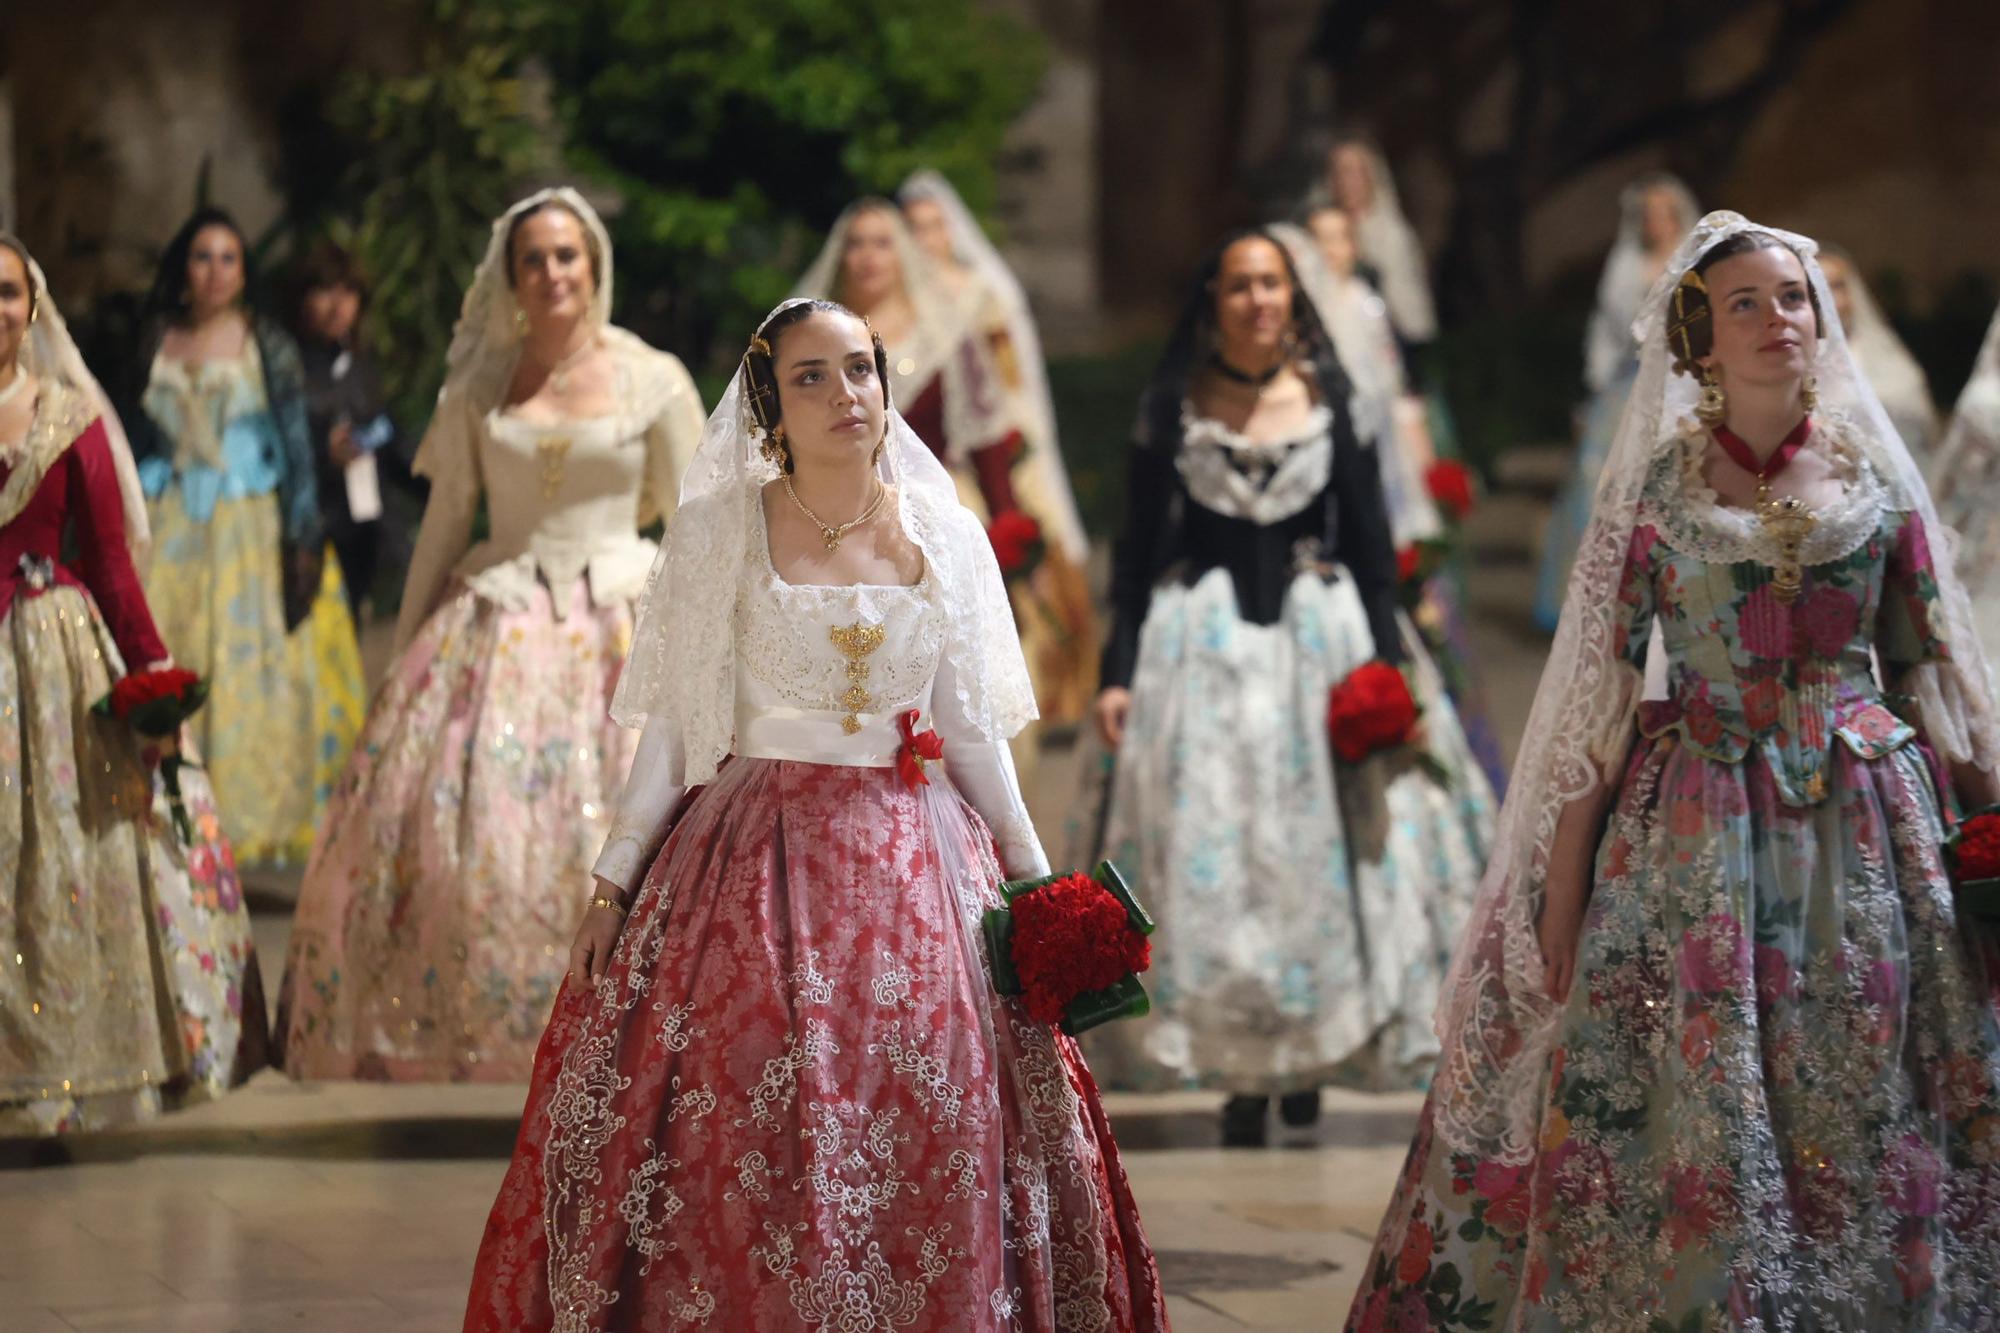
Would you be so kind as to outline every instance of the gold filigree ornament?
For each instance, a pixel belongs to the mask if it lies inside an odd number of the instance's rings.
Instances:
[[[1768,483],[1761,483],[1756,513],[1765,534],[1771,539],[1776,551],[1772,584],[1774,593],[1781,603],[1789,605],[1795,601],[1802,589],[1803,571],[1800,555],[1803,544],[1817,526],[1817,518],[1798,497],[1772,497]]]
[[[560,491],[565,475],[565,461],[574,441],[569,436],[546,436],[539,439],[536,444],[537,455],[540,462],[542,491],[545,498],[555,498]]]
[[[844,734],[855,735],[861,728],[859,714],[873,711],[876,701],[865,685],[871,671],[871,665],[867,659],[881,647],[887,631],[881,624],[855,623],[850,625],[828,627],[829,640],[845,660],[845,674],[849,682],[848,688],[836,699],[848,711],[841,724]]]

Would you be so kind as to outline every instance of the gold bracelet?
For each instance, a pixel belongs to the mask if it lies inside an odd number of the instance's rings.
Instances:
[[[603,895],[596,895],[591,901],[591,907],[605,908],[613,911],[623,918],[627,913],[627,908],[616,899]]]

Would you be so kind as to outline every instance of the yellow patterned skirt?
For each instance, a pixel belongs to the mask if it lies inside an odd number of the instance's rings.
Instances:
[[[53,1134],[125,1123],[221,1094],[263,1064],[267,1039],[265,1004],[236,871],[202,770],[184,766],[180,782],[195,837],[184,846],[175,834],[159,775],[143,764],[130,731],[89,711],[118,675],[117,651],[87,595],[72,586],[57,586],[42,595],[19,594],[0,624],[0,862],[11,874],[10,892],[0,896],[0,1136]]]
[[[283,611],[279,515],[275,495],[220,499],[207,523],[189,518],[176,488],[149,504],[154,550],[143,582],[160,634],[177,662],[210,680],[209,703],[191,722],[237,855],[246,865],[303,862],[363,717],[366,701],[359,651],[335,558],[328,551],[320,590],[307,621],[287,635]]]

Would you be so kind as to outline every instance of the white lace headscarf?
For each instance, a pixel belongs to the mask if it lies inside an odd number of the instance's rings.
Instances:
[[[1303,227],[1288,221],[1268,224],[1263,229],[1284,248],[1305,293],[1334,344],[1337,355],[1351,382],[1350,415],[1358,440],[1387,443],[1391,409],[1402,388],[1388,365],[1376,352],[1362,311],[1339,290],[1340,279],[1326,262],[1314,237]]]
[[[1378,272],[1383,297],[1397,333],[1410,343],[1427,343],[1437,337],[1438,324],[1428,271],[1428,261],[1420,241],[1404,213],[1395,181],[1385,158],[1375,146],[1355,139],[1337,144],[1335,152],[1348,148],[1360,149],[1369,165],[1372,188],[1368,209],[1352,216],[1358,254]]]
[[[1937,434],[1937,415],[1926,375],[1877,303],[1858,263],[1844,251],[1835,251],[1846,267],[1852,319],[1846,322],[1845,333],[1856,360],[1913,455],[1926,464]]]
[[[129,441],[116,410],[84,361],[51,294],[44,273],[36,260],[23,249],[36,312],[20,354],[20,368],[40,381],[60,381],[93,402],[105,427],[118,483],[127,544],[134,556],[143,559],[150,546],[150,524]]]
[[[521,308],[511,285],[508,261],[508,239],[518,218],[552,204],[564,206],[579,219],[594,246],[596,282],[586,321],[598,328],[608,326],[613,292],[613,254],[609,236],[598,214],[581,195],[567,186],[541,190],[514,204],[492,224],[488,247],[465,294],[446,357],[446,375],[434,416],[416,457],[416,471],[430,477],[433,468],[469,457],[470,442],[455,438],[467,422],[501,404],[518,361],[522,341],[518,318]],[[446,411],[448,405],[471,410]]]
[[[679,509],[652,570],[637,615],[631,648],[612,702],[612,717],[624,726],[641,727],[650,715],[670,720],[679,742],[678,786],[707,782],[731,750],[736,673],[734,624],[739,587],[764,487],[779,478],[778,468],[759,451],[764,431],[755,422],[746,393],[746,372],[741,364],[707,423],[697,452],[683,479]],[[945,648],[964,712],[986,740],[1009,740],[1038,715],[1012,611],[995,557],[977,518],[960,503],[952,478],[894,408],[892,391],[885,444],[876,466],[881,480],[896,489],[898,518],[906,535],[921,550],[949,620]],[[759,336],[774,316],[805,298],[791,298],[774,309],[759,326]]]
[[[1732,211],[1704,216],[1682,243],[1645,299],[1632,329],[1641,347],[1640,368],[1611,450],[1571,575],[1558,632],[1535,698],[1502,811],[1496,848],[1454,960],[1436,1022],[1443,1050],[1432,1094],[1436,1130],[1454,1151],[1519,1163],[1534,1153],[1561,1008],[1547,998],[1536,932],[1547,865],[1559,817],[1570,803],[1592,795],[1609,777],[1599,769],[1629,744],[1637,675],[1616,651],[1622,577],[1646,479],[1662,452],[1678,448],[1699,392],[1692,377],[1672,371],[1665,332],[1668,299],[1681,278],[1710,248],[1741,231],[1767,231],[1798,252],[1825,320],[1815,367],[1820,419],[1840,428],[1882,475],[1892,507],[1915,513],[1932,533],[1937,516],[1920,474],[1855,362],[1833,312],[1832,298],[1809,239],[1752,223]],[[1952,661],[1919,667],[1914,681],[1928,738],[1947,756],[2000,770],[2000,728],[1996,728],[1991,684],[1960,579],[1939,562],[1937,627]]]
[[[1585,343],[1585,383],[1593,394],[1609,385],[1636,355],[1631,329],[1641,303],[1656,276],[1651,270],[1645,234],[1645,209],[1648,196],[1662,189],[1673,197],[1677,214],[1677,234],[1685,234],[1701,216],[1698,204],[1689,189],[1675,177],[1664,172],[1647,174],[1629,183],[1620,193],[1618,232],[1602,270]]]
[[[954,255],[998,308],[1012,346],[1021,384],[1014,394],[1020,426],[1029,446],[1020,467],[1033,473],[1030,488],[1037,499],[1037,517],[1072,560],[1081,561],[1088,555],[1088,542],[1060,450],[1055,414],[1038,328],[1026,294],[1010,267],[987,237],[969,208],[943,175],[929,168],[914,172],[899,189],[897,198],[905,204],[922,199],[938,204],[945,217]]]
[[[914,326],[888,352],[893,396],[897,402],[910,403],[941,373],[948,370],[971,330],[976,303],[971,292],[952,294],[908,231],[897,205],[884,199],[864,199],[848,206],[834,224],[818,255],[793,289],[792,297],[838,301],[853,308],[852,300],[843,290],[843,266],[850,227],[860,213],[877,210],[891,221],[902,287],[915,313]],[[947,393],[947,412],[955,406]],[[947,435],[954,434],[948,420]]]
[[[1996,313],[1929,470],[1941,516],[1951,531],[1954,566],[1971,587],[1982,622],[1981,626],[1990,657],[2000,657],[2000,313]]]
[[[1935,481],[1942,488],[1951,483],[1950,462],[1972,436],[1982,439],[1988,449],[2000,450],[2000,311],[1996,311],[1966,383],[1955,406],[1952,422],[1939,452]]]

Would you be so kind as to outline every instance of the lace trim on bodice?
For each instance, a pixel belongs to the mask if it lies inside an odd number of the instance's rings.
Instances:
[[[1703,474],[1706,433],[1689,422],[1654,463],[1640,500],[1639,522],[1652,524],[1676,551],[1719,565],[1753,562],[1769,567],[1779,564],[1778,549],[1755,513],[1721,502]],[[1863,545],[1877,532],[1890,497],[1883,479],[1849,437],[1843,423],[1834,418],[1818,425],[1805,448],[1823,453],[1843,487],[1838,501],[1811,509],[1816,523],[1799,547],[1799,562],[1807,568],[1845,558]]]
[[[881,714],[923,699],[942,657],[947,622],[929,568],[915,585],[810,585],[785,582],[772,561],[761,503],[753,503],[748,555],[736,615],[739,663],[753,680],[793,707],[844,714]],[[739,707],[757,700],[739,698]]]
[[[242,352],[236,356],[193,364],[159,354],[153,360],[143,401],[147,412],[169,429],[175,448],[173,466],[178,473],[196,465],[222,471],[226,467],[222,438],[233,420],[268,410],[257,339],[246,335]]]
[[[1333,411],[1325,404],[1316,405],[1298,430],[1274,441],[1256,441],[1212,418],[1197,414],[1191,403],[1182,404],[1182,444],[1175,463],[1192,499],[1216,513],[1267,526],[1299,514],[1324,492],[1331,478]]]

